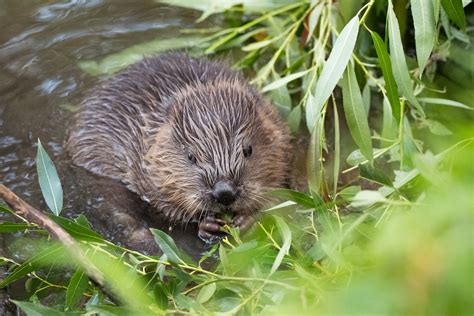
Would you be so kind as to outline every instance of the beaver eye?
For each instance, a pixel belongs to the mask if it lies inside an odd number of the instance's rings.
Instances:
[[[188,159],[191,163],[195,164],[197,161],[196,157],[195,156],[192,152],[189,152],[188,155]]]
[[[244,157],[248,158],[249,157],[252,155],[253,150],[251,145],[248,145],[247,147],[243,149],[243,151]]]

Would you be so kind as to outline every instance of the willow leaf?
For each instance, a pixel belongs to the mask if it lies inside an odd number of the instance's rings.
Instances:
[[[411,0],[411,9],[414,23],[415,33],[416,53],[421,75],[428,61],[434,46],[436,37],[436,26],[434,9],[432,0]]]
[[[350,132],[354,140],[359,147],[362,153],[371,164],[373,160],[373,152],[370,131],[364,106],[361,93],[357,81],[354,70],[353,65],[349,64],[343,77],[342,81],[343,103],[345,115]]]
[[[315,89],[315,98],[316,102],[313,104],[308,103],[307,105],[313,106],[314,109],[306,109],[307,113],[307,121],[308,129],[312,131],[319,111],[314,111],[319,108],[320,110],[331,94],[343,74],[347,64],[352,54],[357,39],[359,28],[359,19],[356,14],[343,29],[335,42],[332,50],[317,81]],[[308,116],[313,116],[308,118]]]
[[[292,234],[290,229],[284,220],[279,217],[275,216],[274,216],[278,230],[282,238],[283,242],[272,266],[271,271],[270,273],[273,274],[278,268],[280,266],[283,259],[286,254],[287,256],[290,246],[291,246]]]
[[[78,269],[71,278],[71,279],[68,285],[66,293],[65,306],[67,309],[71,309],[75,307],[79,302],[83,294],[87,287],[89,282],[88,278],[82,270]]]
[[[449,17],[460,29],[465,30],[466,26],[466,20],[464,12],[463,4],[461,0],[441,0],[442,7],[443,7]]]
[[[395,15],[391,1],[389,2],[387,17],[388,21],[388,27],[390,50],[390,56],[393,74],[398,86],[405,97],[423,116],[424,112],[415,96],[408,69],[406,62],[398,21]]]
[[[38,177],[41,190],[43,196],[49,208],[55,215],[59,215],[62,209],[63,205],[63,192],[59,177],[55,167],[53,163],[39,140],[38,141],[37,157],[36,160]]]
[[[398,93],[398,88],[393,74],[392,67],[389,54],[388,53],[386,45],[382,39],[376,32],[370,31],[371,35],[376,51],[382,72],[384,77],[385,85],[387,91],[387,95],[391,105],[393,114],[399,122],[400,116],[400,103]]]

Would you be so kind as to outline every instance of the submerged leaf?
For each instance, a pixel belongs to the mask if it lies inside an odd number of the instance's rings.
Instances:
[[[359,18],[357,15],[351,19],[343,29],[335,42],[332,50],[317,81],[315,89],[315,103],[308,103],[306,104],[313,108],[306,109],[307,113],[307,118],[308,130],[312,131],[319,112],[317,109],[321,109],[332,93],[336,85],[340,79],[352,54],[357,39],[359,28]]]
[[[59,215],[62,209],[63,205],[63,192],[60,180],[58,174],[54,165],[47,153],[43,147],[39,139],[38,138],[38,143],[37,156],[36,160],[38,177],[41,190],[43,196],[49,208],[55,215]]]

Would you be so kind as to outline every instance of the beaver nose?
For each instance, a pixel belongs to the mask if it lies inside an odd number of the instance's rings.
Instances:
[[[219,203],[223,205],[227,206],[233,203],[236,199],[237,195],[237,191],[234,186],[229,183],[225,181],[218,181],[214,186],[213,190],[212,195],[216,200]]]

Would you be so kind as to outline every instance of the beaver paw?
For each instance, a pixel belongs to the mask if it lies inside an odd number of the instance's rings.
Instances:
[[[217,242],[226,235],[221,231],[221,227],[227,223],[221,219],[217,218],[213,216],[208,216],[199,223],[199,230],[198,235],[200,239],[207,243],[212,244]]]
[[[242,233],[246,231],[251,227],[254,222],[254,221],[253,217],[246,215],[236,215],[232,221],[232,225],[235,227],[239,228],[240,232]]]

